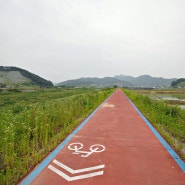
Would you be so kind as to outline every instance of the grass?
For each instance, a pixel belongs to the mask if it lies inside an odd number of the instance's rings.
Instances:
[[[68,89],[53,89],[41,90],[34,92],[0,93],[1,100],[0,117],[0,133],[1,137],[0,148],[0,185],[10,185],[17,184],[20,179],[30,170],[35,166],[65,138],[76,126],[113,92],[113,89],[104,89],[100,90],[88,89],[77,89],[72,88]]]
[[[164,101],[157,101],[152,99],[148,96],[146,96],[146,92],[145,90],[144,95],[139,93],[135,91],[126,90],[124,89],[125,94],[127,95],[140,110],[145,116],[153,125],[167,141],[179,154],[185,162],[185,114],[185,110],[179,108],[179,107],[170,105]]]
[[[39,89],[33,90],[30,92],[24,91],[26,92],[22,91],[14,92],[16,91],[10,92],[12,91],[5,92],[1,92],[0,95],[0,109],[3,109],[8,107],[10,108],[18,103],[18,104],[22,104],[20,105],[25,106],[29,104],[35,104],[33,103],[43,102],[49,100],[66,97],[75,94],[80,94],[84,92],[92,92],[92,89],[76,88],[78,89],[71,88],[67,88],[59,89],[53,88],[55,89]]]

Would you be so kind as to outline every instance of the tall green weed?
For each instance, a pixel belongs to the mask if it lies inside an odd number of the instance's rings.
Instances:
[[[137,93],[133,91],[124,89],[125,94],[127,95],[140,110],[145,116],[167,140],[180,154],[185,160],[185,157],[183,153],[181,153],[181,149],[180,145],[182,146],[185,141],[185,110],[182,109],[176,106],[172,106],[168,104],[163,101],[159,101],[153,100],[148,97]],[[178,146],[174,144],[174,138],[177,142],[178,141],[179,145]]]
[[[90,113],[104,100],[112,93],[113,89],[98,90],[100,91],[95,90],[87,91],[75,94],[73,92],[69,97],[64,97],[59,98],[58,94],[56,99],[52,98],[51,100],[43,101],[38,103],[34,103],[29,104],[23,108],[23,105],[19,104],[16,104],[12,107],[5,108],[0,111],[0,133],[1,137],[0,148],[0,185],[10,185],[15,184],[31,169],[40,161],[51,151],[76,127],[80,120],[84,119]]]

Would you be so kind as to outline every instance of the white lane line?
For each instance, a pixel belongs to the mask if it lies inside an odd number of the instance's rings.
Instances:
[[[74,170],[60,162],[54,159],[53,162],[54,163],[64,169],[72,174],[74,174],[84,172],[95,170],[100,169],[105,167],[105,165],[100,165],[92,167],[82,169]]]
[[[82,175],[71,177],[67,175],[61,171],[51,165],[49,165],[48,168],[53,171],[53,172],[57,174],[63,178],[68,181],[72,181],[77,180],[88,178],[96,176],[103,175],[103,171],[100,171],[96,172],[83,175]]]

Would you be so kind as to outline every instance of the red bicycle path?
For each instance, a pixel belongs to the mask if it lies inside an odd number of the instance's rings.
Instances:
[[[26,178],[19,184],[24,185],[29,184],[34,185],[87,185],[185,185],[185,174],[174,159],[151,130],[122,91],[118,88],[109,98],[106,102],[105,101],[87,122],[65,145],[48,164],[42,171],[37,174],[35,178],[28,183]],[[86,153],[80,153],[80,151],[85,151]],[[92,152],[87,157],[88,152]],[[97,151],[102,149],[102,151],[97,152]],[[80,142],[83,146],[79,144]]]

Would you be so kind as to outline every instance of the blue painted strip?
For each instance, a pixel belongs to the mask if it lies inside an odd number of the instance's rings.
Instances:
[[[127,97],[130,102],[135,109],[139,114],[148,126],[154,134],[159,140],[169,153],[179,166],[185,174],[185,164],[184,162],[180,157],[171,147],[158,132],[152,125],[145,117],[140,111],[128,97]]]
[[[48,166],[48,165],[55,157],[64,147],[83,127],[91,118],[105,102],[109,100],[108,99],[113,95],[110,96],[98,107],[78,126],[62,143],[49,155],[33,170],[20,184],[21,185],[29,185],[36,177],[37,176],[38,176],[41,171]]]

